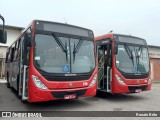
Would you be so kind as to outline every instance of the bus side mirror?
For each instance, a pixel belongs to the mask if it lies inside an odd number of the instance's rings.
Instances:
[[[0,29],[0,43],[2,43],[6,44],[7,40],[7,32],[4,30]]]
[[[114,54],[118,54],[118,41],[116,39],[114,42]]]

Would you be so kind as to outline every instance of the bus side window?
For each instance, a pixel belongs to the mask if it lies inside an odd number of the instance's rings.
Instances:
[[[29,52],[30,48],[26,46],[26,42],[25,44],[26,40],[25,42],[25,37],[24,34],[21,38],[22,44],[22,54],[23,64],[25,65],[29,65]]]
[[[17,49],[18,41],[15,43],[14,51],[13,55],[14,53],[13,57],[15,57],[13,59],[15,62],[17,54]]]
[[[21,45],[20,47],[21,39],[19,39],[17,45],[17,52],[16,56],[15,56],[18,61],[20,58],[20,49]]]
[[[11,62],[13,62],[14,58],[15,45],[14,43],[11,48]]]
[[[30,47],[28,46],[28,42],[25,41],[31,41],[31,26],[24,34],[24,40],[25,44],[24,49],[24,53],[23,53],[25,56],[25,60],[24,60],[27,65],[29,65],[29,61],[30,51]],[[24,44],[24,43],[23,42],[23,44]],[[30,43],[29,42],[29,44],[30,44]]]
[[[10,62],[11,52],[11,48],[9,48],[8,51],[8,56],[6,60],[6,62]]]
[[[22,61],[23,61],[25,56],[24,51],[24,46],[25,48],[24,43],[24,34],[20,39],[22,43],[22,48],[19,44],[20,49],[22,52]],[[20,57],[20,52],[19,55],[18,57]]]
[[[7,63],[9,54],[9,48],[6,52],[6,58],[5,63]]]

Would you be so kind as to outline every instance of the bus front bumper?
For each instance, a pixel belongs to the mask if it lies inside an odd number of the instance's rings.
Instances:
[[[146,84],[136,85],[120,85],[114,86],[113,90],[112,88],[112,92],[113,94],[124,93],[138,93],[138,92],[151,90],[151,82],[150,84]]]
[[[81,88],[71,89],[60,89],[54,90],[56,89],[52,90],[51,89],[43,90],[39,89],[34,86],[30,87],[28,102],[39,102],[46,101],[57,100],[64,99],[68,98],[65,96],[72,96],[67,99],[75,99],[80,97],[95,96],[96,94],[96,83],[94,86],[90,87]]]

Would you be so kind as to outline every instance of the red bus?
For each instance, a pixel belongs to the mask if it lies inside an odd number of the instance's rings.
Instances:
[[[6,66],[5,73],[7,81],[7,87],[13,87],[18,92],[18,96],[21,96],[22,101],[35,102],[54,100],[63,99],[74,99],[83,96],[96,96],[97,80],[97,71],[95,59],[94,44],[94,35],[91,30],[71,25],[53,22],[37,20],[34,20],[24,31],[12,45],[7,49],[6,60]]]
[[[143,91],[146,91],[151,89],[150,68],[150,64],[149,60],[147,44],[145,40],[137,37],[124,35],[116,34],[106,34],[95,38],[97,50],[98,66],[98,91],[102,91],[107,92],[114,94],[123,93],[135,93]]]

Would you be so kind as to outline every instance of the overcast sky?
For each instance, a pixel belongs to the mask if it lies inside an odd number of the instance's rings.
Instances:
[[[26,27],[34,19],[39,19],[65,23],[65,19],[69,25],[70,24],[79,26],[91,29],[94,33],[96,37],[97,36],[108,33],[111,29],[115,33],[131,35],[139,37],[146,39],[148,44],[153,45],[160,46],[160,0],[0,0],[0,14],[4,16],[7,25]]]

